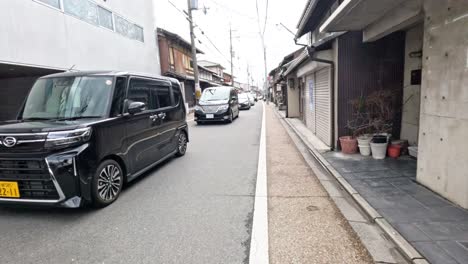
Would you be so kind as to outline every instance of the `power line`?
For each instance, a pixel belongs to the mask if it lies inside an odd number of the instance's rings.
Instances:
[[[231,63],[231,62],[220,50],[214,43],[204,32],[199,26],[198,28],[200,32],[209,42],[218,52],[227,62]]]
[[[237,14],[237,15],[242,16],[249,19],[253,20],[257,20],[256,18],[249,15],[243,13],[224,4],[218,2],[214,0],[210,0],[211,2],[220,7],[230,11]]]
[[[205,33],[198,24],[193,25],[199,30],[201,34],[205,37],[216,50],[228,63],[232,63],[231,62],[220,50],[213,42]],[[188,20],[190,21],[190,19],[185,12],[178,8],[174,3],[169,0],[167,0],[168,2]]]
[[[194,22],[192,21],[191,20],[186,13],[186,12],[178,8],[174,3],[169,0],[167,0],[174,8],[182,14],[185,18],[191,22]]]

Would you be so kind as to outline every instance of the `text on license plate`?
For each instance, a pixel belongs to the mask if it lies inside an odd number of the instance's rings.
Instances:
[[[20,196],[18,185],[18,183],[16,182],[4,182],[0,181],[0,197],[6,197],[15,198],[19,198]]]
[[[206,118],[209,119],[213,119],[214,118],[214,114],[206,114]]]

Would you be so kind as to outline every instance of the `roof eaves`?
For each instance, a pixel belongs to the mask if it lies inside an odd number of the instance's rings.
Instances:
[[[177,34],[174,33],[169,31],[162,28],[157,28],[157,33],[162,35],[166,37],[167,38],[180,42],[190,49],[192,45],[190,45],[192,44]],[[196,48],[198,54],[205,54],[203,51],[197,48],[197,50]]]
[[[291,64],[284,73],[283,76],[287,76],[288,75],[298,67],[301,63],[307,59],[309,55],[307,50],[304,50],[302,54],[293,61],[292,60]]]
[[[299,21],[297,25],[297,29],[298,29],[295,36],[295,39],[297,39],[303,35],[302,32],[308,21],[312,13],[312,12],[315,8],[319,0],[309,0],[306,5]]]

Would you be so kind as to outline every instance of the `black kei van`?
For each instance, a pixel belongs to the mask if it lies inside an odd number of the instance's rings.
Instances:
[[[101,207],[109,205],[118,198],[124,184],[132,180],[159,163],[173,156],[182,156],[186,153],[188,138],[188,127],[186,121],[186,111],[179,82],[175,79],[122,72],[70,72],[46,76],[38,79],[32,88],[16,120],[0,123],[0,203],[51,205],[69,207],[78,207],[85,204]]]

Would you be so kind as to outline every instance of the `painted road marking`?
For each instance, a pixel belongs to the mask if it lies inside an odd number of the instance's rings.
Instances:
[[[265,104],[263,103],[262,125],[261,130],[259,153],[255,198],[253,218],[253,222],[250,249],[249,263],[254,264],[269,264],[268,231],[268,207],[267,184],[266,152]]]

